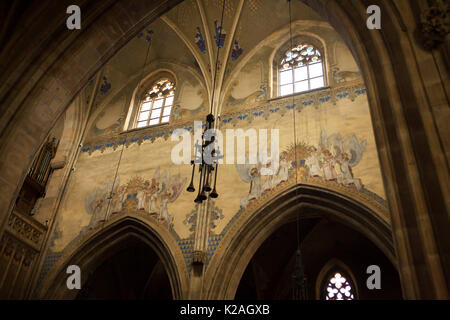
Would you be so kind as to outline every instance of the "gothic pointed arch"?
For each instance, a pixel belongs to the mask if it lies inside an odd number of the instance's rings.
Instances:
[[[380,218],[381,214],[363,203],[338,191],[319,186],[308,184],[292,185],[281,191],[270,199],[256,205],[238,218],[223,239],[208,267],[205,277],[206,284],[205,289],[205,299],[233,299],[238,288],[241,279],[246,268],[258,249],[268,238],[272,234],[282,226],[295,221],[299,212],[299,219],[320,217],[336,221],[364,234],[389,260],[393,266],[397,266],[392,239],[391,230],[389,224]]]
[[[183,299],[186,295],[188,283],[186,266],[175,242],[168,232],[156,223],[135,215],[129,215],[115,219],[96,229],[81,239],[77,245],[72,247],[52,270],[44,281],[37,295],[44,299],[76,299],[79,290],[68,290],[66,284],[67,275],[66,270],[68,266],[73,265],[79,266],[82,274],[81,279],[81,287],[88,284],[89,276],[109,258],[121,251],[126,250],[130,243],[134,244],[139,243],[147,247],[156,254],[159,260],[155,267],[164,269],[169,280],[173,299]],[[150,279],[153,274],[148,274]]]

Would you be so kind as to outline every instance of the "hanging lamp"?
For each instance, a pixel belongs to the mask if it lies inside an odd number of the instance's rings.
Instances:
[[[293,274],[292,275],[292,300],[308,300],[307,287],[307,279],[304,272],[301,252],[300,247],[301,240],[300,239],[300,223],[299,210],[297,210],[296,219],[296,237],[297,245],[296,256]],[[295,186],[295,192],[296,204],[298,207],[298,169],[297,167],[299,163],[297,157],[297,147],[296,124],[296,120],[295,107],[292,108],[293,116],[293,126],[295,165],[296,163],[295,174],[296,183]],[[291,50],[293,47],[292,22],[291,2],[292,1],[288,0],[289,12],[289,26],[290,44]],[[295,90],[293,90],[292,101],[292,105],[295,106]],[[292,79],[294,79],[294,64],[291,64]]]
[[[206,125],[203,132],[201,140],[201,145],[197,145],[197,140],[195,146],[194,160],[191,161],[192,169],[191,181],[187,189],[188,192],[195,192],[194,181],[196,164],[199,165],[198,169],[199,175],[198,194],[194,201],[195,203],[200,204],[208,198],[217,198],[219,195],[216,189],[218,166],[218,159],[220,154],[219,150],[212,149],[212,158],[217,159],[208,164],[203,157],[204,150],[211,144],[215,142],[215,137],[213,136],[208,140],[205,139],[205,134],[207,130],[212,130],[214,127],[215,118],[213,114],[213,105],[215,98],[216,79],[218,68],[218,64],[219,54],[221,46],[217,44],[217,52],[215,64],[213,87],[210,108],[210,112],[206,118]],[[225,0],[223,0],[220,29],[218,39],[222,39],[222,30],[225,5]],[[211,188],[212,180],[213,175],[214,179],[213,188]],[[201,156],[196,156],[198,151]]]

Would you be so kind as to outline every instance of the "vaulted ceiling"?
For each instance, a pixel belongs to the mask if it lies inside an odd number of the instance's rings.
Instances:
[[[215,21],[219,27],[224,7],[222,32],[225,33],[225,40],[219,52],[218,67],[215,90],[216,99],[213,107],[217,108],[218,101],[223,99],[226,92],[236,74],[253,55],[263,46],[262,42],[279,37],[282,32],[286,37],[289,32],[289,6],[287,1],[259,0],[224,0],[190,0],[186,0],[168,12],[146,28],[120,50],[108,64],[106,68],[108,72],[114,74],[116,88],[122,86],[131,77],[140,77],[142,70],[153,64],[164,63],[175,64],[187,68],[200,79],[210,101],[214,82],[214,72],[218,47],[216,43],[216,28]],[[298,1],[291,3],[291,18],[294,23],[304,22],[326,26],[332,31],[319,15],[310,8]]]

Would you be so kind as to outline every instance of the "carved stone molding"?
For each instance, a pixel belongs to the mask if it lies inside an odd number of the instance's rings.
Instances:
[[[206,252],[196,250],[198,251],[194,251],[192,255],[192,264],[201,265],[205,265],[207,260],[207,256]]]
[[[0,254],[10,259],[12,258],[16,263],[22,261],[22,264],[26,267],[30,266],[35,258],[38,251],[32,249],[25,243],[24,243],[7,233],[5,233],[2,238],[0,242],[1,243],[0,250]]]
[[[434,49],[444,42],[446,37],[449,33],[450,21],[450,6],[448,2],[437,0],[435,0],[431,6],[421,14],[419,25],[420,36],[422,44],[425,49],[430,50]]]
[[[65,156],[61,156],[56,158],[56,157],[51,161],[51,165],[52,169],[56,170],[64,168],[67,163],[67,157]]]
[[[41,243],[43,239],[43,235],[46,231],[47,228],[36,221],[30,217],[26,217],[16,212],[12,212],[8,220],[7,227],[7,231],[34,249],[39,251]]]

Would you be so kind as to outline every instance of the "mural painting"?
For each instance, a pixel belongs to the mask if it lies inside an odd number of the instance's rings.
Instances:
[[[87,229],[95,228],[100,221],[106,220],[112,215],[122,212],[141,212],[155,219],[160,223],[169,228],[173,228],[173,215],[169,213],[168,206],[178,198],[186,183],[187,178],[182,178],[179,174],[171,176],[170,171],[162,170],[158,167],[153,175],[152,179],[145,179],[139,176],[132,177],[126,184],[121,184],[117,180],[113,188],[111,183],[107,183],[103,188],[97,188],[85,197],[85,207],[87,212],[91,215],[91,219]]]
[[[297,168],[299,182],[303,178],[307,178],[339,184],[354,189],[359,190],[363,187],[361,179],[354,177],[352,170],[361,160],[367,144],[366,140],[358,141],[358,138],[354,135],[342,137],[340,133],[333,134],[327,137],[326,131],[322,130],[320,138],[316,146],[306,144],[301,142],[291,146],[284,151],[280,153],[279,167],[276,173],[272,175],[261,175],[261,168],[264,166],[260,163],[253,165],[249,164],[239,165],[235,165],[241,179],[245,182],[250,183],[248,194],[241,198],[241,208],[245,208],[254,201],[263,197],[271,191],[288,180],[295,175],[295,169]],[[269,168],[272,162],[268,162],[265,166]]]
[[[228,35],[217,20],[203,25],[201,19],[186,19],[187,15],[179,11],[185,25],[177,27],[187,32],[187,37],[198,53],[194,58],[183,42],[164,21],[155,22],[150,29],[146,28],[108,64],[94,104],[98,109],[89,129],[89,140],[84,141],[75,179],[70,183],[73,190],[59,215],[43,274],[47,272],[53,263],[84,234],[96,228],[106,221],[128,214],[138,214],[152,219],[168,229],[177,242],[190,269],[194,239],[199,211],[190,193],[182,193],[190,176],[190,166],[176,167],[168,162],[169,134],[174,128],[191,126],[188,121],[202,119],[208,110],[207,78],[202,77],[199,55],[212,75],[215,62],[208,59],[206,46],[211,44],[223,49],[227,40],[231,48],[224,55],[228,55],[231,64],[226,63],[223,54],[218,62],[218,70],[224,69],[221,124],[241,128],[256,126],[280,128],[285,137],[291,137],[290,122],[286,113],[295,108],[294,101],[278,95],[275,69],[271,71],[272,53],[286,40],[285,35],[272,33],[279,28],[272,19],[263,23],[267,39],[260,43],[259,36],[232,31],[230,24],[224,24],[229,30]],[[327,69],[324,70],[330,87],[296,96],[297,109],[305,124],[305,132],[299,134],[306,140],[290,146],[284,144],[280,150],[279,169],[272,175],[261,175],[261,169],[272,164],[238,165],[223,166],[220,170],[220,199],[209,203],[207,216],[208,236],[208,262],[221,239],[241,214],[255,201],[272,196],[298,174],[298,181],[323,183],[327,187],[334,185],[367,194],[369,189],[384,195],[375,144],[372,134],[365,87],[358,68],[351,54],[336,34],[310,21],[311,27],[297,26],[298,31],[323,34],[324,42],[328,44]],[[134,77],[139,77],[149,45],[149,58],[143,74],[156,73],[159,69],[170,70],[177,78],[177,87],[169,125],[127,132],[124,126],[135,84]],[[117,148],[125,142],[126,160],[120,171],[120,176],[113,182],[113,162],[118,156]],[[169,13],[167,17],[176,25],[179,18]],[[148,173],[147,154],[151,156],[152,170]],[[374,193],[370,193],[371,199],[385,201]],[[182,173],[174,175],[172,169]],[[251,8],[245,4],[244,11]],[[329,136],[322,128],[333,134]]]
[[[237,40],[235,40],[233,44],[232,55],[232,60],[236,60],[242,55],[243,51],[243,50],[240,46]]]
[[[202,53],[206,53],[206,43],[201,32],[200,28],[198,26],[196,29],[197,31],[195,35],[195,42],[198,47]]]
[[[221,48],[223,47],[225,42],[226,34],[225,30],[219,25],[218,24],[217,19],[214,23],[215,33],[214,40],[215,38],[217,47]]]

